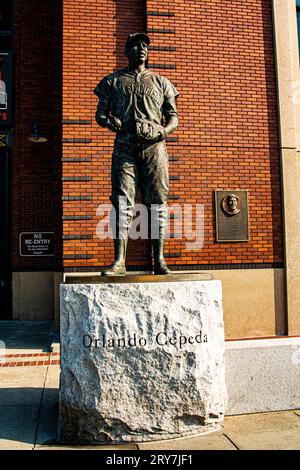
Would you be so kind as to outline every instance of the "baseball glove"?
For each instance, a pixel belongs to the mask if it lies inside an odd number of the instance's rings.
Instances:
[[[163,126],[152,122],[147,120],[136,120],[136,132],[137,140],[142,143],[153,143],[161,141],[165,139],[166,133]]]

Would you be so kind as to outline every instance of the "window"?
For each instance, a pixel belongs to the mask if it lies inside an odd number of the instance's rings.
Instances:
[[[1,1],[0,10],[0,31],[1,31],[3,35],[7,34],[12,31],[12,2],[7,0],[4,0],[4,2]]]
[[[0,36],[1,50],[11,50],[12,44],[12,0],[0,0]]]

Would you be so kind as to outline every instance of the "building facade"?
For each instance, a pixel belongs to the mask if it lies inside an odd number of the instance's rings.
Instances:
[[[209,272],[222,281],[226,338],[268,337],[300,334],[299,308],[300,304],[300,215],[297,202],[300,198],[299,152],[300,148],[300,84],[297,15],[299,3],[292,0],[251,0],[244,2],[210,0],[206,2],[137,0],[81,0],[27,1],[14,0],[9,8],[2,10],[1,31],[1,52],[11,59],[10,94],[11,122],[1,121],[1,132],[9,137],[1,148],[1,317],[19,320],[59,318],[58,287],[65,273],[95,274],[112,261],[113,247],[111,239],[100,239],[97,230],[103,218],[103,204],[108,204],[110,192],[110,165],[114,136],[107,130],[98,127],[94,118],[97,102],[93,90],[102,77],[125,66],[124,44],[128,33],[145,30],[150,35],[149,68],[170,78],[180,93],[178,101],[179,127],[167,140],[170,178],[170,232],[166,244],[166,255],[169,266],[175,271]],[[246,191],[248,196],[249,237],[242,241],[217,241],[215,193],[219,191]],[[128,270],[149,272],[151,259],[149,242],[141,239],[129,242]],[[27,140],[37,122],[48,141],[36,142]],[[192,223],[180,225],[185,213],[190,211]]]

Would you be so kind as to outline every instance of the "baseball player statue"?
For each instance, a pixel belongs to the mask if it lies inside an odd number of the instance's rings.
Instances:
[[[168,268],[164,259],[164,236],[168,218],[168,210],[167,206],[169,186],[168,167],[168,158],[165,140],[167,135],[177,128],[178,122],[176,106],[177,90],[169,80],[155,73],[147,68],[148,48],[150,41],[149,36],[143,33],[135,33],[128,36],[125,46],[125,54],[128,59],[128,67],[104,77],[94,91],[99,99],[96,115],[96,120],[99,125],[107,128],[116,133],[112,162],[111,176],[112,190],[110,199],[116,211],[116,231],[114,241],[115,258],[113,264],[101,274],[109,276],[126,274],[126,253],[128,234],[134,212],[136,189],[140,189],[143,203],[148,209],[148,227],[153,251],[154,273],[159,275],[172,274]]]

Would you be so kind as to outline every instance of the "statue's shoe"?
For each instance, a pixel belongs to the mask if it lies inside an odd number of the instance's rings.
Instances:
[[[116,261],[114,261],[111,266],[101,273],[102,276],[122,276],[126,274],[126,267],[124,262]]]
[[[166,261],[161,261],[157,263],[156,263],[154,267],[154,274],[157,275],[171,275],[172,273],[172,272],[167,266],[165,262]]]

